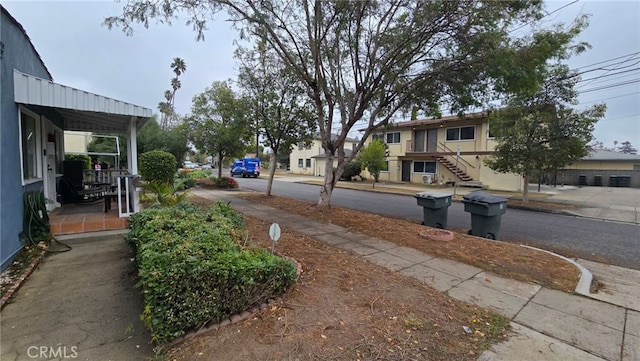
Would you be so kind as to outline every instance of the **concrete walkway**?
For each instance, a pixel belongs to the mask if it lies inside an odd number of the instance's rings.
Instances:
[[[594,360],[625,361],[640,360],[640,287],[636,284],[640,271],[621,269],[633,273],[624,275],[634,282],[635,277],[635,299],[620,301],[614,294],[607,300],[598,300],[544,288],[538,285],[508,279],[459,262],[440,258],[378,238],[352,232],[342,227],[325,223],[234,197],[225,196],[235,210],[264,221],[278,223],[284,228],[310,236],[327,244],[345,250],[392,271],[420,280],[426,284],[457,299],[495,310],[511,319],[516,336],[484,353],[479,360]],[[220,199],[220,193],[200,190],[196,190],[192,194],[213,200]]]
[[[149,333],[139,318],[143,308],[143,300],[139,289],[134,287],[135,268],[131,259],[130,249],[123,241],[124,231],[75,235],[74,239],[69,237],[64,241],[74,248],[68,252],[49,255],[19,291],[12,302],[2,310],[0,359],[4,361],[25,360],[109,360],[116,361],[149,360],[153,355]]]

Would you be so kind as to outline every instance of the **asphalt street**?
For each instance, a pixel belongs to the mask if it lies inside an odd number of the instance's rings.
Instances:
[[[525,243],[553,251],[566,250],[565,254],[577,257],[599,261],[627,268],[640,269],[640,226],[636,225],[524,210],[508,209],[502,217],[501,232],[501,240],[516,243]],[[385,215],[413,220],[419,223],[422,219],[422,209],[418,206],[414,197],[410,195],[387,194],[347,189],[335,188],[331,203],[335,205]],[[320,187],[315,185],[277,181],[273,183],[272,194],[313,202],[318,202]],[[467,230],[471,227],[471,215],[464,211],[462,202],[454,202],[448,210],[448,229]],[[256,179],[236,178],[241,188],[264,191],[267,184],[266,177]]]

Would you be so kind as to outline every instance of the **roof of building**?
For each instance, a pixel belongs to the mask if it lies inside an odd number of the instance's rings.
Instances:
[[[135,121],[139,130],[152,115],[152,110],[147,108],[74,88],[23,73],[14,69],[14,102],[21,104],[51,108],[55,110],[65,118],[65,130],[86,131],[108,133],[124,133],[129,130],[130,121]]]
[[[631,161],[640,162],[640,155],[633,154],[629,154],[621,153],[613,151],[601,149],[594,149],[589,152],[588,155],[580,159],[582,161]]]
[[[47,73],[49,77],[49,78],[53,80],[53,78],[45,63],[33,44],[31,40],[24,27],[9,13],[7,9],[5,9],[0,3],[0,8],[2,9],[2,13],[6,14],[6,15],[16,26],[24,35],[28,41],[29,44],[41,63]]]
[[[359,142],[359,139],[355,138],[347,137],[345,138],[345,142]],[[319,133],[317,132],[313,134],[312,139],[315,140],[321,140],[321,137]],[[336,140],[338,136],[337,134],[332,134],[331,137],[332,140]]]
[[[483,111],[484,112],[479,112],[466,114],[461,116],[457,115],[451,115],[438,118],[427,118],[404,121],[392,123],[389,123],[388,127],[381,127],[376,131],[384,131],[395,128],[408,128],[423,125],[443,124],[448,123],[472,119],[480,119],[488,117],[488,113]],[[364,128],[358,130],[363,131],[366,129]]]

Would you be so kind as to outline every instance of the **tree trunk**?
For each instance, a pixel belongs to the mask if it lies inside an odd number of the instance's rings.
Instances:
[[[270,165],[268,182],[267,186],[266,193],[267,196],[271,196],[271,193],[272,185],[275,173],[276,165],[277,154],[275,150],[271,152],[270,159]]]
[[[525,173],[523,176],[524,180],[523,179],[524,184],[523,191],[523,197],[522,201],[524,204],[528,203],[528,189],[529,179],[529,175]]]
[[[322,208],[330,206],[331,198],[334,187],[336,182],[335,181],[336,174],[334,174],[333,165],[333,156],[325,158],[327,159],[325,166],[325,175],[323,185],[321,186],[320,197],[318,202],[318,206]]]
[[[218,156],[219,163],[218,166],[218,179],[222,178],[222,153],[219,153]]]

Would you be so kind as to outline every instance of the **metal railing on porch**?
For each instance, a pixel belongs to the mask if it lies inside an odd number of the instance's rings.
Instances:
[[[87,185],[98,185],[104,187],[108,190],[104,196],[109,198],[104,201],[109,202],[112,200],[117,201],[118,207],[119,217],[126,217],[139,211],[139,198],[137,188],[134,183],[138,176],[130,174],[127,169],[105,169],[103,170],[83,170],[83,183]]]

